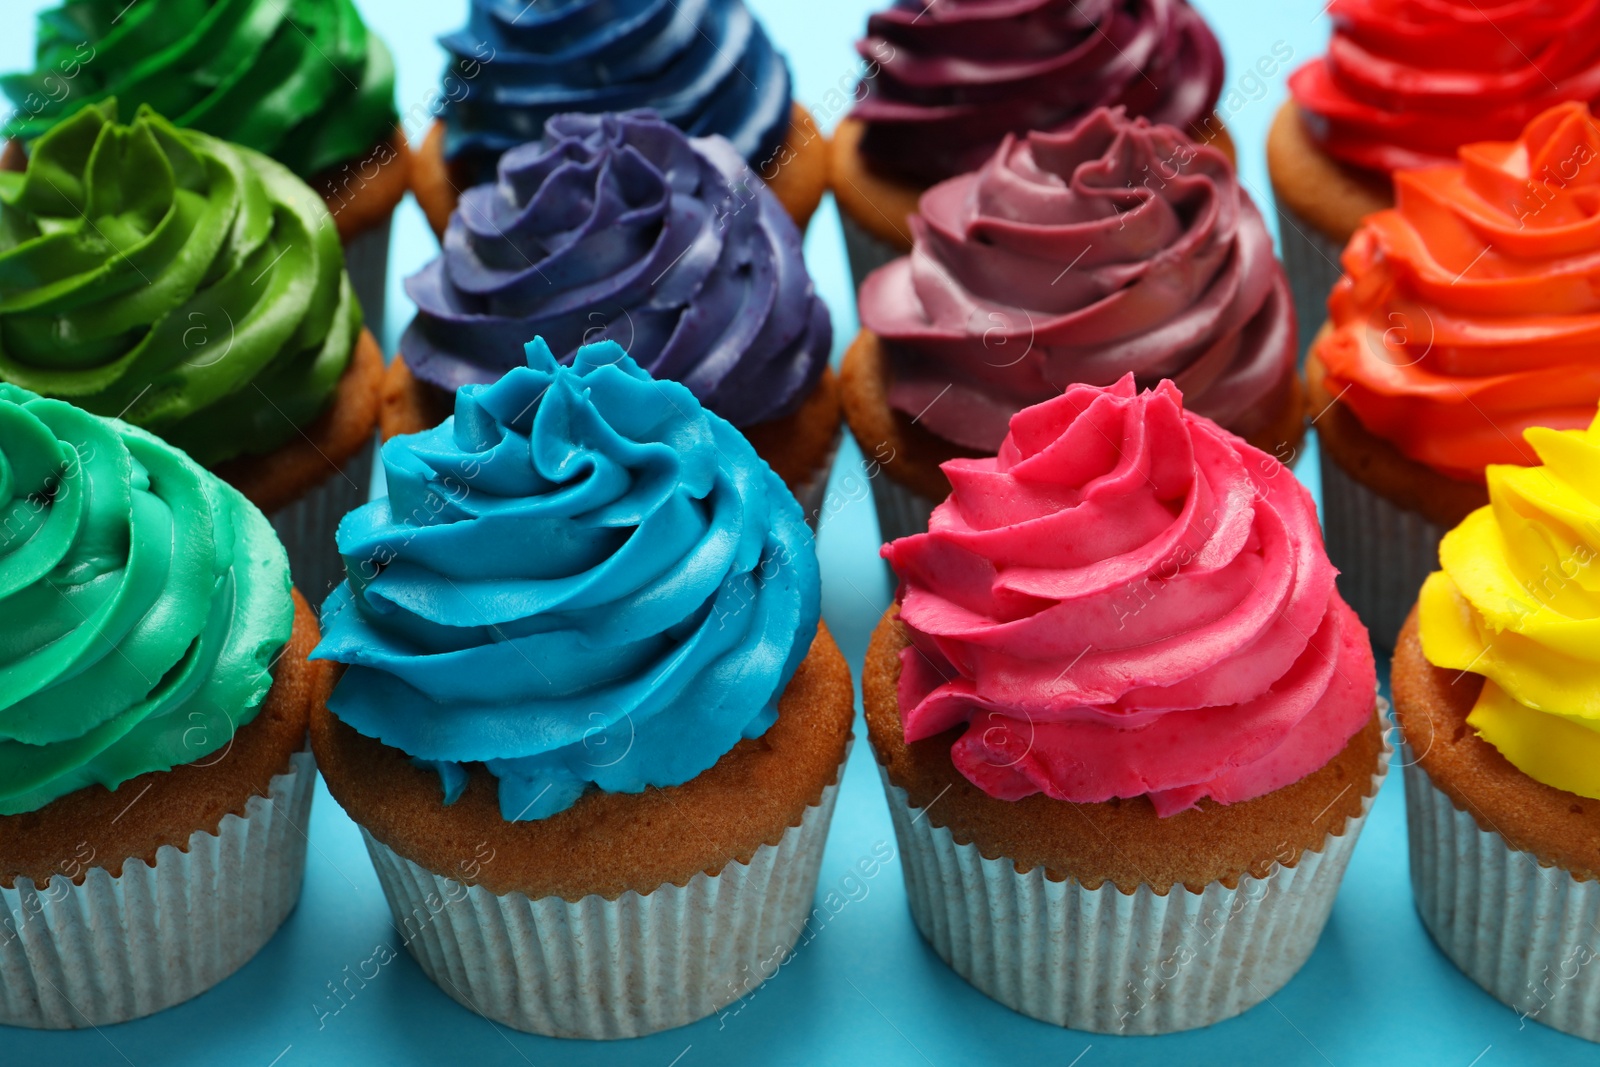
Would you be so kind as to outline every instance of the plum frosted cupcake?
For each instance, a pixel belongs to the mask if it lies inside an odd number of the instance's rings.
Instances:
[[[1293,307],[1262,218],[1222,154],[1170,128],[1127,117],[1121,110],[1098,110],[1069,132],[1008,137],[983,168],[939,184],[923,194],[920,213],[911,220],[914,250],[870,275],[857,297],[863,330],[847,351],[840,375],[845,416],[863,452],[884,468],[873,492],[884,541],[925,530],[929,513],[950,489],[940,464],[952,458],[995,454],[1015,413],[1078,382],[1104,386],[1131,372],[1145,385],[1174,378],[1191,407],[1284,461],[1292,460],[1303,433],[1303,399],[1295,373]]]
[[[4,134],[26,148],[86,107],[115,99],[127,115],[148,104],[174,122],[260,152],[289,168],[323,196],[345,248],[352,283],[368,320],[382,329],[391,219],[410,182],[411,152],[396,115],[394,62],[383,42],[367,30],[351,0],[182,0],[178,3],[127,3],[123,0],[72,0],[37,17],[34,71],[0,77],[0,86],[17,108]]]
[[[495,180],[499,158],[511,148],[540,138],[548,119],[567,112],[604,113],[651,109],[691,136],[722,135],[771,189],[803,232],[828,185],[828,145],[808,110],[793,99],[788,65],[743,0],[633,0],[620,4],[599,0],[578,0],[552,5],[510,5],[493,0],[472,0],[466,27],[439,40],[449,55],[443,115],[430,130],[418,156],[413,189],[440,239],[464,189]]]
[[[1584,104],[1568,103],[1538,116],[1516,140],[1464,146],[1457,165],[1396,173],[1397,206],[1365,219],[1342,257],[1345,273],[1329,299],[1329,319],[1307,356],[1309,407],[1318,413],[1327,543],[1345,595],[1382,645],[1392,646],[1420,585],[1433,568],[1442,533],[1487,502],[1484,471],[1489,464],[1536,462],[1521,433],[1530,426],[1577,428],[1587,424],[1600,397],[1600,266],[1600,215],[1594,194],[1600,187],[1600,134]]]
[[[522,363],[525,340],[541,335],[561,362],[570,362],[582,345],[608,339],[620,343],[650,375],[683,382],[708,409],[738,426],[799,499],[808,520],[816,522],[841,429],[838,389],[828,365],[833,327],[802,260],[800,234],[769,189],[762,186],[726,138],[688,138],[651,111],[613,115],[564,114],[550,119],[541,138],[501,156],[497,182],[470,189],[451,218],[442,253],[405,284],[419,312],[403,336],[385,384],[383,436],[433,427],[449,415],[457,387],[490,382]]]
[[[456,393],[456,414],[436,429],[388,440],[382,451],[390,495],[349,515],[338,533],[349,576],[326,604],[320,657],[347,664],[325,711],[313,714],[312,743],[329,789],[361,827],[405,945],[446,993],[492,1020],[561,1037],[622,1038],[687,1024],[747,993],[791,950],[810,906],[854,711],[848,666],[819,619],[819,576],[811,535],[795,500],[740,434],[676,382],[653,380],[612,341],[587,346],[565,367],[536,339],[523,367]]]
[[[1122,107],[1130,114],[1182,129],[1232,155],[1232,143],[1213,113],[1223,83],[1224,63],[1219,44],[1201,16],[1183,0],[1020,0],[999,4],[981,0],[899,0],[869,17],[866,35],[855,47],[865,65],[859,102],[839,124],[831,143],[831,178],[857,288],[871,270],[911,250],[914,235],[908,219],[918,210],[918,198],[930,186],[984,165],[1007,135],[1069,128],[1099,107]]]
[[[1080,385],[1016,415],[998,457],[950,461],[945,468],[954,491],[934,512],[929,530],[883,548],[900,580],[896,601],[873,634],[863,673],[864,710],[899,840],[913,920],[938,954],[978,989],[1023,1014],[1070,1028],[1147,1035],[1204,1026],[1240,1013],[1281,989],[1312,953],[1387,763],[1367,633],[1339,596],[1319,539],[1314,501],[1286,467],[1184,407],[1170,381],[1139,394],[1130,375],[1106,389]]]
[[[35,142],[23,173],[0,173],[0,379],[154,431],[224,478],[267,514],[288,551],[297,586],[317,602],[343,573],[331,540],[338,517],[366,498],[384,366],[343,267],[340,243],[323,201],[283,166],[260,154],[172,124],[143,107],[129,124],[118,123],[115,101],[82,108]]]
[[[98,1027],[146,1015],[199,995],[248,961],[270,938],[299,898],[315,770],[305,743],[310,707],[326,698],[331,671],[306,659],[319,637],[315,617],[291,586],[286,556],[264,517],[240,494],[173,447],[139,428],[0,382],[0,642],[6,651],[0,674],[0,1024],[49,1028]]]
[[[1401,635],[1392,666],[1395,708],[1409,754],[1405,766],[1411,875],[1418,911],[1435,942],[1464,973],[1520,1015],[1592,1041],[1600,1041],[1600,973],[1590,965],[1600,913],[1600,649],[1595,620],[1600,614],[1596,561],[1600,556],[1600,417],[1582,430],[1527,429],[1524,434],[1540,465],[1488,467],[1488,502],[1445,535],[1439,549],[1440,569],[1429,576]]]
[[[1456,163],[1457,148],[1474,141],[1515,139],[1530,120],[1561,101],[1600,101],[1600,4],[1590,0],[1518,0],[1490,5],[1413,0],[1335,0],[1326,8],[1334,26],[1326,54],[1303,65],[1288,80],[1290,96],[1276,114],[1267,143],[1267,163],[1279,211],[1281,248],[1300,318],[1302,351],[1310,345],[1340,271],[1340,253],[1365,216],[1395,205],[1394,172]]]

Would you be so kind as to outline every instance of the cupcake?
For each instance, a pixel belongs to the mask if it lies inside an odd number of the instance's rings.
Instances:
[[[1490,5],[1440,3],[1435,0],[1333,0],[1326,9],[1334,24],[1327,52],[1295,71],[1288,81],[1290,96],[1275,116],[1267,143],[1267,163],[1279,211],[1281,247],[1302,329],[1301,351],[1310,345],[1340,271],[1340,252],[1365,216],[1395,205],[1394,172],[1456,163],[1457,150],[1468,142],[1515,139],[1529,121],[1558,102],[1600,100],[1600,4],[1520,0]]]
[[[441,254],[405,283],[419,313],[404,334],[386,380],[382,428],[385,438],[437,425],[450,414],[457,387],[490,383],[521,363],[525,339],[541,335],[561,362],[570,363],[582,345],[615,340],[652,376],[682,381],[708,409],[742,429],[799,500],[808,519],[816,521],[841,429],[837,384],[827,365],[832,342],[831,323],[802,260],[800,234],[770,190],[757,181],[731,143],[722,137],[690,138],[650,111],[612,115],[565,114],[551,118],[540,139],[510,150],[499,161],[497,182],[469,189],[451,218]]]
[[[315,770],[305,743],[310,708],[325,699],[332,672],[306,658],[319,637],[315,617],[291,585],[285,553],[263,515],[240,494],[173,447],[139,428],[0,382],[0,647],[5,648],[0,688],[0,1024],[41,1028],[99,1027],[153,1013],[202,993],[243,965],[271,938],[300,895]]]
[[[1176,129],[1101,108],[1069,132],[1008,137],[981,169],[938,184],[924,194],[910,225],[916,240],[912,252],[869,275],[858,296],[862,330],[846,354],[840,376],[845,416],[864,454],[883,467],[873,487],[884,541],[925,530],[930,512],[950,489],[940,465],[951,458],[995,455],[1016,412],[1059,394],[1073,383],[1107,386],[1131,371],[1143,386],[1172,377],[1195,409],[1286,462],[1292,460],[1303,432],[1302,396],[1295,377],[1294,317],[1287,287],[1261,216],[1220,151],[1191,141]]]
[[[857,288],[870,271],[911,250],[915,234],[910,223],[922,193],[935,184],[985,165],[1007,135],[1069,128],[1099,107],[1122,107],[1133,115],[1182,129],[1232,155],[1232,142],[1213,112],[1223,84],[1224,63],[1219,44],[1200,15],[1183,0],[1092,0],[1016,0],[1000,4],[971,0],[895,0],[892,6],[869,17],[866,37],[855,46],[865,66],[859,102],[839,124],[831,144],[831,178]]]
[[[1521,1016],[1592,1041],[1600,1041],[1600,969],[1592,968],[1594,932],[1600,925],[1600,705],[1595,698],[1600,656],[1594,621],[1600,614],[1596,560],[1600,553],[1600,417],[1583,429],[1529,428],[1524,435],[1540,466],[1493,465],[1487,469],[1488,502],[1444,536],[1438,552],[1441,569],[1428,577],[1396,647],[1392,673],[1395,708],[1406,747],[1405,776],[1412,881],[1418,912],[1437,945],[1465,974]]]
[[[441,240],[464,189],[495,180],[500,156],[517,146],[540,138],[549,119],[567,112],[607,113],[650,108],[691,136],[722,135],[772,190],[802,232],[828,186],[828,145],[808,110],[793,100],[788,65],[742,0],[698,0],[692,3],[652,0],[619,5],[598,0],[575,0],[554,5],[509,5],[493,0],[472,0],[466,27],[439,40],[451,57],[442,109],[419,151],[413,185],[418,200]]]
[[[183,3],[128,3],[124,0],[71,0],[37,16],[34,71],[0,77],[0,87],[17,108],[3,132],[30,153],[38,140],[89,106],[115,99],[127,115],[148,104],[183,128],[190,128],[236,143],[279,161],[321,194],[336,225],[355,291],[368,321],[382,328],[391,218],[409,185],[412,152],[396,117],[394,65],[385,44],[367,30],[351,0],[189,0]]]
[[[124,126],[115,101],[85,106],[34,143],[25,173],[0,173],[0,380],[150,429],[225,479],[268,515],[287,550],[298,587],[317,602],[343,572],[331,540],[337,518],[367,497],[383,365],[344,270],[337,234],[322,200],[283,166],[258,153],[170,123],[144,107]]]
[[[330,791],[361,828],[405,946],[447,994],[496,1022],[546,1035],[591,1038],[631,1037],[685,1024],[715,1012],[769,976],[793,945],[810,908],[854,710],[849,668],[819,619],[819,577],[812,539],[797,504],[744,438],[676,382],[652,380],[614,341],[585,346],[567,367],[538,339],[527,346],[527,365],[457,393],[455,415],[436,429],[391,439],[381,450],[390,494],[347,516],[338,533],[349,576],[324,606],[325,637],[314,656],[347,664],[325,711],[313,714],[312,743]]]
[[[1343,255],[1345,273],[1329,300],[1329,317],[1306,362],[1311,405],[1320,437],[1327,543],[1345,595],[1383,646],[1391,647],[1424,579],[1433,568],[1441,534],[1487,501],[1484,471],[1489,464],[1537,462],[1520,435],[1529,426],[1576,428],[1586,425],[1600,397],[1600,363],[1593,357],[1600,331],[1600,134],[1584,105],[1569,102],[1538,116],[1516,141],[1465,145],[1456,166],[1396,172],[1397,206],[1365,219]]]
[[[937,953],[980,991],[1029,1016],[1075,1029],[1146,1035],[1205,1026],[1241,1012],[1280,990],[1312,953],[1387,763],[1372,654],[1362,625],[1337,594],[1310,495],[1280,463],[1184,407],[1171,381],[1139,394],[1130,374],[1106,389],[1082,385],[1015,415],[998,457],[946,463],[953,492],[934,512],[929,530],[883,548],[901,584],[868,649],[862,684],[867,727],[888,794],[915,923]]]

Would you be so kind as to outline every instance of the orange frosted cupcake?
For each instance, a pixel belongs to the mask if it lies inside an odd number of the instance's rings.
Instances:
[[[1518,140],[1464,146],[1457,165],[1396,173],[1397,206],[1367,218],[1343,254],[1345,273],[1329,301],[1330,317],[1307,359],[1310,404],[1321,437],[1326,538],[1345,595],[1380,642],[1391,646],[1424,578],[1433,568],[1442,532],[1487,502],[1484,470],[1489,463],[1536,463],[1521,434],[1529,427],[1579,428],[1588,424],[1600,394],[1600,238],[1600,132],[1583,104],[1560,104],[1533,120]]]

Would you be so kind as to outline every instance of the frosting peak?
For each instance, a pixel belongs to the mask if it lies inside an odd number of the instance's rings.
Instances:
[[[957,769],[992,797],[1012,801],[1037,792],[1075,803],[1147,795],[1163,817],[1209,799],[1223,804],[1251,799],[1296,781],[1326,764],[1373,715],[1376,676],[1366,631],[1336,592],[1310,495],[1280,463],[1184,408],[1171,381],[1139,394],[1131,375],[1104,389],[1081,385],[1016,415],[997,457],[944,463],[953,493],[933,512],[927,532],[893,542],[883,550],[900,579],[900,615],[912,644],[902,655],[899,701],[908,742],[959,729],[950,754]]]
[[[1194,143],[1177,130],[1102,108],[1067,132],[1008,137],[981,169],[936,185],[921,197],[920,214],[911,217],[914,250],[867,277],[858,300],[863,325],[884,340],[893,363],[890,403],[948,441],[983,452],[997,450],[1013,414],[1076,383],[1107,386],[1131,371],[1144,387],[1172,377],[1195,410],[1246,436],[1271,424],[1293,382],[1296,328],[1288,286],[1262,219],[1222,153]]]
[[[270,663],[289,638],[293,616],[287,557],[264,517],[238,493],[173,447],[135,427],[0,382],[0,816],[34,811],[61,796],[96,783],[111,789],[136,776],[201,760],[230,743],[235,729],[254,719],[271,685]]]
[[[1384,172],[1454,163],[1458,146],[1477,139],[1513,139],[1530,119],[1561,101],[1600,101],[1600,0],[1500,0],[1484,5],[1433,0],[1336,0],[1327,8],[1334,27],[1327,54],[1308,63],[1289,77],[1290,94],[1311,119],[1310,130],[1327,153],[1350,164]]]
[[[442,389],[492,381],[517,364],[508,359],[528,336],[542,336],[564,363],[584,344],[616,340],[653,376],[681,381],[711,410],[742,427],[786,415],[815,387],[831,351],[832,324],[802,261],[800,233],[774,196],[759,182],[727,141],[719,137],[691,139],[650,111],[612,115],[563,114],[549,119],[542,138],[509,151],[499,160],[498,182],[469,189],[449,222],[441,254],[405,283],[420,311],[399,344],[401,353],[418,377]]]
[[[1457,165],[1396,173],[1397,207],[1367,217],[1341,257],[1345,273],[1329,300],[1331,332],[1316,350],[1328,373],[1328,388],[1371,432],[1393,443],[1403,454],[1452,478],[1481,481],[1486,464],[1536,462],[1519,438],[1530,425],[1570,429],[1586,426],[1600,397],[1600,364],[1593,355],[1600,338],[1600,133],[1585,105],[1568,102],[1537,116],[1515,141],[1463,145]]]
[[[1536,427],[1523,433],[1542,466],[1492,465],[1486,470],[1490,504],[1477,510],[1441,540],[1440,569],[1426,580],[1419,601],[1419,627],[1425,657],[1436,666],[1483,675],[1486,681],[1467,722],[1517,768],[1541,783],[1600,800],[1600,703],[1594,681],[1600,674],[1600,483],[1600,415],[1586,429],[1561,431]]]
[[[775,721],[781,693],[809,649],[819,619],[819,582],[813,545],[799,505],[739,432],[702,408],[682,384],[653,380],[612,341],[586,346],[566,368],[538,338],[527,346],[527,363],[491,384],[460,389],[454,417],[431,431],[391,439],[382,449],[390,494],[347,515],[337,538],[348,575],[323,608],[323,639],[314,656],[349,664],[328,705],[340,720],[438,770],[449,803],[466,784],[463,764],[482,761],[498,779],[500,808],[507,821],[543,818],[569,807],[588,789],[627,793],[683,783],[713,765],[742,738],[759,736]]]
[[[651,107],[689,135],[724,135],[749,163],[764,164],[785,140],[791,119],[791,83],[787,65],[742,0],[571,0],[534,4],[489,0],[472,0],[467,27],[440,39],[465,87],[462,97],[446,101],[446,156],[480,180],[489,180],[501,152],[540,137],[547,119],[566,112],[604,113]]]
[[[877,71],[863,100],[850,114],[867,125],[859,151],[880,169],[929,184],[979,167],[1007,133],[1066,128],[1098,107],[1125,106],[1131,113],[1187,130],[1209,116],[1221,91],[1224,65],[1219,45],[1200,15],[1181,0],[898,0],[888,9],[871,16],[857,50]]]

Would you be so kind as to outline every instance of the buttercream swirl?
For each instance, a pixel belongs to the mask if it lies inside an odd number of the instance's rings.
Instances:
[[[541,139],[513,149],[500,159],[497,183],[468,189],[447,228],[441,254],[405,283],[419,313],[402,338],[400,351],[417,376],[445,390],[492,381],[511,368],[525,338],[541,335],[564,363],[584,344],[606,339],[616,340],[654,377],[680,380],[711,410],[742,427],[787,414],[815,387],[831,351],[832,325],[802,260],[800,233],[782,207],[723,137],[691,139],[649,111],[618,115],[565,114],[551,118]]]
[[[359,157],[390,136],[397,122],[393,62],[384,44],[367,30],[351,0],[163,0],[159,3],[128,3],[124,0],[73,0],[38,17],[34,72],[0,77],[0,86],[17,107],[4,132],[31,142],[88,106],[115,98],[130,112],[148,104],[180,127],[196,129],[269,155],[304,178]]]
[[[463,91],[445,101],[446,157],[483,181],[491,180],[498,155],[513,147],[539,138],[548,119],[563,112],[619,112],[648,107],[691,135],[724,135],[748,162],[764,164],[785,140],[791,119],[791,84],[788,66],[742,0],[560,0],[532,5],[516,0],[473,0],[466,28],[441,38]]]
[[[1291,95],[1309,119],[1310,132],[1327,154],[1352,165],[1385,172],[1454,163],[1458,146],[1482,139],[1514,139],[1529,121],[1559,101],[1600,101],[1600,0],[1499,0],[1492,4],[1438,0],[1333,0],[1328,10],[1334,26],[1327,53],[1303,66],[1288,79]]]
[[[506,820],[541,819],[570,806],[588,789],[625,793],[683,783],[711,766],[741,739],[759,736],[775,721],[779,697],[810,646],[819,618],[819,578],[812,540],[798,504],[737,430],[704,410],[682,384],[652,379],[612,341],[585,346],[567,368],[537,339],[527,346],[528,363],[491,384],[460,389],[454,417],[432,431],[391,439],[382,450],[390,495],[347,515],[337,534],[349,578],[329,596],[317,656],[349,664],[328,706],[341,721],[439,770],[448,803],[466,782],[463,764],[481,761],[498,778],[500,808]]]
[[[1329,300],[1331,332],[1315,350],[1327,371],[1327,388],[1370,430],[1410,458],[1452,478],[1482,482],[1486,464],[1537,462],[1519,437],[1526,427],[1580,428],[1588,424],[1600,392],[1600,240],[1600,135],[1584,104],[1559,105],[1535,119],[1516,141],[1464,145],[1458,166],[1396,173],[1397,207],[1366,217],[1341,258],[1345,273]]]
[[[1081,385],[1016,415],[998,457],[945,462],[953,493],[932,514],[928,532],[892,542],[882,551],[900,577],[900,617],[913,644],[903,652],[898,701],[908,742],[959,729],[950,757],[963,775],[994,798],[1013,801],[1037,792],[1075,803],[1147,795],[1162,817],[1192,807],[1205,796],[1221,804],[1248,800],[1292,783],[1326,764],[1374,714],[1375,670],[1366,631],[1336,592],[1310,495],[1279,462],[1182,407],[1182,397],[1170,381],[1141,394],[1127,375],[1108,389]]]
[[[912,216],[913,251],[867,277],[858,300],[862,324],[885,341],[892,360],[891,403],[934,433],[964,447],[993,453],[1017,410],[1057,395],[1072,382],[1107,386],[1131,371],[1145,388],[1167,377],[1175,380],[1192,408],[1240,434],[1251,435],[1273,421],[1294,378],[1296,325],[1288,287],[1260,214],[1220,151],[1194,143],[1177,130],[1102,108],[1069,132],[1008,137],[983,168],[942,183],[922,194],[919,216]]]
[[[293,614],[287,558],[265,518],[238,493],[171,446],[137,428],[0,382],[0,816],[32,811],[67,793],[96,784],[112,789],[135,776],[205,759],[231,742],[234,729],[254,719],[271,684],[269,665],[290,636]]]
[[[867,125],[859,150],[877,169],[928,184],[977,168],[992,155],[1004,134],[1067,128],[1098,107],[1123,106],[1132,114],[1187,130],[1209,117],[1221,91],[1224,67],[1221,49],[1205,21],[1183,0],[896,0],[890,8],[869,17],[867,35],[856,47],[874,74],[851,116]]]
[[[1486,681],[1466,722],[1520,770],[1541,783],[1600,800],[1600,696],[1594,682],[1600,675],[1600,482],[1600,416],[1584,430],[1529,429],[1524,433],[1541,466],[1493,465],[1486,470],[1490,504],[1473,512],[1441,540],[1440,569],[1426,580],[1418,603],[1420,634],[1425,657],[1437,667],[1482,675]]]
[[[0,379],[147,427],[209,467],[236,455],[265,453],[289,440],[326,405],[349,361],[362,321],[345,273],[338,234],[320,197],[281,165],[264,156],[194,131],[180,130],[144,107],[129,126],[117,123],[115,100],[81,110],[36,142],[25,174],[0,173]]]

